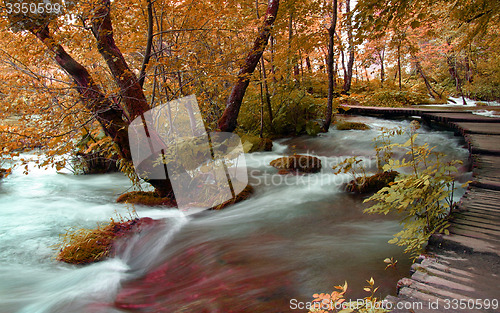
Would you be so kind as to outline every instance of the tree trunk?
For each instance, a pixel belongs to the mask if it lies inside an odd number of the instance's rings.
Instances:
[[[106,134],[112,138],[113,142],[115,142],[122,157],[130,161],[131,155],[129,146],[127,129],[128,125],[124,118],[125,114],[121,108],[114,106],[108,98],[106,98],[87,70],[67,53],[61,45],[56,43],[50,33],[48,26],[31,31],[55,56],[55,60],[58,64],[71,78],[74,81],[76,90],[78,91],[86,108],[91,112],[103,128]]]
[[[343,73],[344,80],[346,78],[347,74],[347,70],[345,62],[345,55],[344,50],[341,44],[340,46],[341,62]],[[338,34],[339,33],[335,33],[335,35],[339,43],[343,42]],[[337,69],[336,70],[336,65],[335,68],[335,73]],[[336,61],[335,63],[337,63]]]
[[[397,48],[398,58],[398,67],[399,85],[399,91],[403,90],[402,89],[402,84],[401,67],[401,51],[400,53],[401,44],[399,43]]]
[[[106,62],[119,89],[130,122],[139,117],[144,118],[143,114],[150,109],[148,104],[140,82],[135,75],[130,69],[121,52],[115,43],[113,29],[110,12],[110,0],[100,0],[98,4],[91,22],[92,26],[92,32],[96,39],[98,50]],[[166,179],[156,180],[146,180],[152,185],[161,196],[173,196],[173,190],[165,167],[165,171]],[[161,141],[155,133],[147,129],[148,134],[152,140],[157,140]]]
[[[472,55],[471,48],[471,44],[469,44],[467,53],[466,54],[465,60],[466,74],[466,78],[467,82],[472,83],[473,81],[473,72],[471,64]]]
[[[455,80],[456,88],[457,93],[461,96],[463,103],[465,107],[466,103],[463,93],[461,84],[461,80],[458,73],[456,63],[456,57],[455,57],[448,53],[447,57],[447,61],[449,72],[452,78]],[[451,41],[448,37],[447,41],[447,45],[451,48]]]
[[[264,123],[264,102],[263,89],[263,85],[262,68],[259,68],[260,76],[260,80],[261,80],[259,84],[260,86],[260,100],[261,104],[260,109],[260,128],[259,137],[262,138],[263,138]],[[262,63],[262,59],[261,57],[261,61]]]
[[[146,73],[146,69],[151,57],[151,53],[153,41],[153,30],[154,32],[153,25],[153,7],[152,0],[147,0],[148,27],[147,43],[146,46],[144,57],[139,76],[139,83],[142,88],[143,86],[145,81]]]
[[[260,73],[262,82],[261,89],[261,98],[262,96],[262,87],[264,87],[264,98],[269,116],[269,125],[270,131],[274,133],[273,120],[273,109],[271,105],[271,96],[269,93],[269,87],[267,84],[267,78],[266,67],[264,63],[265,62],[264,57],[264,52],[260,58],[260,67],[261,72]],[[260,19],[259,8],[259,0],[255,0],[255,8],[257,11],[257,18]],[[262,117],[262,125],[264,124],[263,115]],[[262,132],[263,130],[261,128],[261,138],[262,136]],[[264,110],[262,110],[262,114],[264,114]]]
[[[466,105],[466,102],[463,93],[462,87],[461,80],[458,74],[456,66],[456,60],[454,61],[452,56],[448,55],[447,58],[447,62],[449,70],[451,76],[455,81],[457,94],[458,93],[462,99],[463,103],[463,105]]]
[[[250,78],[256,67],[261,57],[269,39],[272,27],[277,15],[279,4],[279,0],[269,0],[264,22],[262,26],[251,50],[247,56],[238,74],[237,80],[227,101],[226,108],[222,116],[218,122],[218,129],[225,132],[231,132],[236,129],[238,116],[244,95],[249,84]]]
[[[350,91],[352,79],[353,72],[354,56],[354,43],[353,39],[352,18],[350,8],[350,0],[346,0],[346,17],[348,41],[348,55],[349,57],[347,65],[347,72],[344,78],[344,82],[343,89],[344,93],[348,93]]]
[[[421,76],[424,80],[424,82],[427,88],[429,95],[435,100],[437,95],[439,98],[439,95],[433,88],[429,82],[428,79],[424,73],[419,61],[415,61],[415,63],[417,71]],[[435,92],[435,96],[434,94]]]
[[[381,70],[380,68],[380,73],[381,87],[383,88],[384,83],[385,79],[385,71],[384,67],[385,51],[384,49],[378,51],[378,54],[380,62]]]
[[[273,121],[274,120],[272,108],[271,98],[268,86],[266,69],[264,63],[264,59],[265,58],[261,57],[261,66],[263,83],[264,91],[264,99],[267,107],[269,119],[269,123],[271,132],[274,132]]]
[[[309,74],[312,74],[312,68],[310,58],[308,54],[306,57],[306,66]]]
[[[337,0],[332,0],[333,8],[333,14],[331,24],[328,30],[329,41],[328,48],[327,72],[328,74],[328,93],[326,114],[323,129],[326,132],[329,128],[331,123],[333,111],[334,82],[333,66],[334,60],[334,39],[337,20],[337,6],[338,8]]]
[[[271,132],[274,132],[273,121],[273,115],[271,101],[267,80],[267,75],[265,65],[265,60],[262,54],[260,61],[261,66],[260,70],[262,83],[261,85],[261,101],[263,96],[268,110],[269,120],[269,124]],[[262,107],[261,118],[261,138],[263,131],[263,113],[264,111]],[[257,18],[260,19],[259,9],[258,7],[259,5],[258,0],[256,0],[256,6]],[[264,90],[264,97],[262,94]]]
[[[120,90],[120,94],[126,110],[131,121],[150,109],[140,84],[137,78],[129,68],[120,50],[115,44],[113,30],[110,13],[110,0],[101,0],[97,5],[93,18],[91,19],[92,27],[92,31],[97,41],[98,50],[106,62],[111,72],[114,79]]]
[[[469,56],[467,55],[466,54],[465,61],[465,79],[468,83],[472,83],[473,79],[472,71],[471,69]]]
[[[114,79],[120,89],[121,101],[113,103],[104,95],[87,70],[70,56],[51,36],[48,26],[38,29],[30,30],[47,48],[55,54],[55,59],[59,66],[72,78],[84,104],[94,116],[103,128],[105,132],[115,143],[122,158],[130,162],[132,161],[128,137],[128,127],[129,123],[150,109],[148,105],[140,84],[136,77],[129,68],[114,41],[111,20],[109,13],[110,1],[101,1],[95,12],[95,16],[92,20],[92,30],[97,40],[98,49],[106,61]],[[164,180],[149,181],[161,194],[166,195],[172,194],[171,184],[168,178]],[[124,103],[124,108],[119,104]]]
[[[274,83],[277,83],[276,73],[275,69],[274,56],[274,43],[275,41],[274,36],[271,35],[270,38],[270,44],[271,52],[270,50],[271,56],[271,68],[270,70],[272,74],[273,78],[272,78]],[[273,90],[273,94],[274,96],[274,92]]]

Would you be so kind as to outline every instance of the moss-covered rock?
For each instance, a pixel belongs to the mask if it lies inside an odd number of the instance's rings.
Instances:
[[[294,155],[290,156],[284,157],[271,161],[270,165],[280,170],[279,173],[282,174],[286,174],[292,171],[292,172],[309,173],[316,173],[320,171],[322,167],[321,160],[317,158],[312,156],[300,155]]]
[[[69,231],[64,235],[60,250],[56,258],[59,261],[74,264],[86,264],[100,261],[108,257],[112,257],[115,253],[113,248],[116,241],[139,231],[146,225],[152,225],[156,222],[150,218],[138,218],[130,220],[117,222],[112,219],[109,224],[101,225],[94,229],[78,229],[73,231]]]
[[[236,197],[229,200],[221,204],[211,208],[211,210],[220,210],[228,206],[239,202],[246,199],[252,195],[254,191],[254,189],[251,185],[247,185],[240,193],[236,195]]]
[[[177,206],[176,201],[167,197],[163,198],[158,196],[156,192],[152,191],[151,192],[139,191],[131,191],[133,192],[126,193],[120,196],[116,201],[120,203],[124,203],[137,204],[151,206],[164,206],[175,207]],[[216,206],[210,209],[219,210],[224,208],[230,205],[244,200],[250,196],[253,192],[253,186],[247,185],[236,197]]]
[[[338,130],[367,130],[371,128],[367,125],[363,123],[357,122],[352,122],[346,121],[340,120],[342,121],[337,121],[335,124]]]
[[[243,148],[245,153],[259,152],[266,151],[272,151],[273,145],[273,143],[271,139],[267,138],[261,138],[257,136],[254,136],[246,134],[241,136],[240,135],[242,142]]]
[[[175,207],[176,205],[175,200],[168,197],[161,197],[154,191],[133,191],[121,195],[116,201],[119,203],[124,203],[144,205],[151,206],[157,206],[162,205],[166,206]]]
[[[350,182],[345,186],[345,189],[350,192],[361,193],[371,193],[376,192],[384,187],[388,186],[392,181],[393,183],[399,173],[396,171],[385,171],[387,172],[378,173],[374,175],[367,177],[358,177]]]

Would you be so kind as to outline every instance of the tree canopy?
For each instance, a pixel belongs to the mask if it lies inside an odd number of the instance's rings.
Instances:
[[[196,94],[208,130],[220,129],[270,137],[306,133],[313,134],[320,130],[319,120],[328,120],[335,111],[326,109],[330,100],[333,107],[346,103],[401,105],[445,101],[448,95],[461,96],[483,101],[500,100],[499,16],[500,2],[487,0],[427,1],[400,0],[396,1],[359,0],[356,4],[347,0],[298,0],[240,1],[99,0],[52,2],[50,8],[41,1],[5,0],[0,20],[0,96],[0,142],[4,155],[42,146],[47,159],[39,163],[65,166],[59,155],[99,151],[107,157],[118,159],[123,170],[131,172],[126,131],[130,121],[145,111],[167,101],[191,94]]]

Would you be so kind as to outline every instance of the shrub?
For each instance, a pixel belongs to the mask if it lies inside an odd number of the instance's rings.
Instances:
[[[410,138],[403,144],[394,144],[390,146],[408,149],[408,161],[405,157],[401,161],[392,159],[382,167],[386,171],[402,168],[411,168],[411,174],[400,175],[398,180],[387,187],[383,188],[364,202],[376,202],[364,212],[368,213],[387,214],[391,212],[396,212],[403,215],[403,230],[394,235],[390,243],[396,243],[401,246],[406,246],[405,251],[411,253],[415,256],[419,254],[431,235],[435,233],[443,232],[447,234],[449,225],[448,218],[452,211],[454,205],[453,200],[453,192],[455,188],[453,173],[458,171],[455,165],[461,164],[461,161],[442,162],[443,154],[434,152],[434,147],[429,147],[427,143],[420,146],[416,145],[415,141],[417,137],[416,130],[419,126],[415,120],[408,131]]]
[[[351,312],[368,313],[381,313],[390,312],[382,306],[382,301],[375,296],[378,289],[375,285],[374,279],[372,278],[366,281],[369,284],[362,289],[370,294],[370,296],[365,297],[362,302],[358,301],[346,301],[344,296],[348,288],[347,281],[341,286],[335,286],[336,291],[328,293],[313,294],[314,299],[312,302],[312,308],[308,308],[310,313],[336,313],[334,312],[343,313]]]
[[[275,96],[277,105],[276,104],[277,109],[274,120],[275,132],[279,135],[297,135],[309,133],[313,134],[315,126],[308,122],[314,120],[323,113],[322,104],[324,103],[323,99],[317,99],[308,94],[304,91],[299,89],[300,90],[294,90],[287,94],[279,95]]]
[[[334,166],[333,165],[333,169],[335,174],[343,173],[347,173],[351,175],[353,180],[355,180],[359,177],[364,180],[367,178],[366,172],[364,166],[359,164],[363,161],[362,160],[357,158],[358,157],[351,157],[344,160],[338,164]]]
[[[371,176],[367,176],[364,165],[359,164],[363,161],[354,157],[346,159],[333,167],[335,174],[343,173],[347,173],[351,175],[352,179],[349,183],[345,185],[345,190],[349,192],[362,193],[368,193],[375,192],[393,182],[399,173],[395,171],[390,171],[386,172],[382,171]]]
[[[94,134],[86,132],[76,146],[76,150],[70,164],[70,170],[72,170],[74,174],[97,174],[115,172],[119,171],[117,164],[119,156],[115,146],[110,137],[106,136],[102,131],[100,133]]]
[[[379,89],[369,94],[365,99],[365,104],[389,107],[399,107],[415,105],[426,104],[432,102],[428,95],[424,93],[408,91],[404,90],[403,91],[387,89]]]
[[[271,139],[267,138],[260,138],[260,137],[247,134],[240,135],[240,136],[245,154],[246,153],[258,152],[265,151],[271,151],[273,146],[273,143]]]

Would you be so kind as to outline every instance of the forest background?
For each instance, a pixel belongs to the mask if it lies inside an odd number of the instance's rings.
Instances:
[[[49,2],[60,5],[61,12],[8,13],[9,3],[37,4],[42,1],[4,1],[0,21],[0,148],[5,156],[14,156],[22,150],[43,147],[46,158],[36,161],[42,166],[50,164],[59,168],[66,166],[64,154],[98,154],[118,162],[118,166],[125,172],[132,173],[125,132],[130,121],[152,107],[186,95],[196,94],[208,130],[234,131],[243,136],[267,138],[306,134],[312,135],[327,130],[335,113],[347,104],[394,106],[447,103],[449,96],[468,98],[484,103],[500,100],[500,48],[498,23],[500,2],[484,0],[430,1],[317,0],[243,1],[92,0],[82,1]]]

